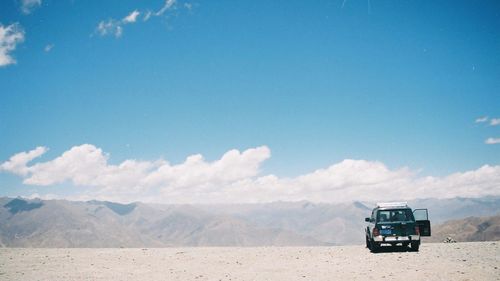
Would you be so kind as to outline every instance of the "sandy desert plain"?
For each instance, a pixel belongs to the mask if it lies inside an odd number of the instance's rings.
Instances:
[[[469,243],[423,243],[419,252],[405,252],[393,249],[374,254],[370,252],[363,246],[301,247],[230,247],[178,248],[46,248],[0,248],[0,280],[500,280],[500,242],[471,242]]]

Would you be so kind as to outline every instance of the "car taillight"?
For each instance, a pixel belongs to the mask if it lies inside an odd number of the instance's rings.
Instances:
[[[374,227],[372,232],[373,236],[379,236],[380,234],[379,230],[377,229],[379,228]]]
[[[415,233],[416,235],[420,235],[420,230],[418,226],[415,226]]]

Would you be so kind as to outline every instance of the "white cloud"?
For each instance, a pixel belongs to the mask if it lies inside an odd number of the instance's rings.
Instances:
[[[96,31],[98,34],[102,36],[113,35],[117,38],[119,38],[122,34],[122,29],[119,22],[116,21],[112,19],[108,19],[110,20],[99,22],[98,27],[97,25]]]
[[[168,10],[171,9],[176,2],[176,0],[165,0],[165,2],[162,8],[155,13],[156,16],[159,16],[163,14]]]
[[[132,23],[136,22],[137,17],[141,14],[140,13],[138,10],[133,10],[135,11],[132,11],[129,15],[122,19],[124,20],[121,20],[125,23]]]
[[[39,193],[33,193],[30,195],[26,197],[29,199],[35,199],[50,200],[65,199],[60,196],[55,194],[51,194],[49,193],[40,195]],[[81,200],[84,201],[88,201],[86,200]]]
[[[114,33],[117,38],[121,37],[123,33],[123,29],[121,25],[117,26]]]
[[[189,156],[184,163],[177,165],[171,165],[164,163],[146,177],[143,182],[147,185],[163,185],[168,182],[168,187],[180,188],[203,187],[214,185],[225,184],[248,178],[258,175],[260,163],[270,157],[270,150],[266,147],[259,147],[257,148],[249,149],[241,153],[237,150],[231,150],[226,153],[218,160],[214,162],[207,162],[200,154]]]
[[[48,44],[44,47],[44,51],[46,52],[50,52],[53,48],[55,45],[53,44]]]
[[[109,156],[100,149],[90,144],[85,144],[72,148],[54,159],[28,166],[30,161],[44,153],[47,148],[40,147],[29,152],[16,154],[0,166],[1,170],[22,176],[24,184],[43,186],[65,183],[69,183],[77,187],[74,194],[65,198],[111,200],[124,202],[135,201],[166,203],[231,203],[309,200],[319,202],[340,202],[356,200],[365,200],[372,201],[381,200],[425,198],[431,197],[435,198],[496,196],[500,196],[500,166],[484,166],[476,170],[458,173],[443,177],[423,177],[407,168],[391,169],[381,162],[347,159],[329,167],[293,178],[281,178],[271,174],[261,175],[261,164],[271,156],[270,150],[265,146],[249,149],[242,152],[235,150],[228,151],[218,160],[208,161],[198,154],[187,157],[183,163],[171,164],[165,160],[149,161],[127,160],[115,165],[109,163]]]
[[[486,117],[481,117],[476,119],[475,122],[477,123],[481,123],[488,122],[489,120],[489,125],[494,126],[500,125],[500,118],[495,118],[489,119],[489,117],[485,116]]]
[[[0,171],[5,171],[10,172],[17,175],[26,176],[28,173],[28,169],[27,164],[36,158],[40,157],[42,155],[47,151],[46,147],[40,146],[28,152],[23,152],[13,155],[9,160],[5,162],[0,165]]]
[[[500,138],[489,138],[484,142],[487,144],[500,144]]]
[[[21,11],[25,14],[29,14],[32,12],[42,4],[42,0],[21,0]]]
[[[151,17],[153,15],[152,11],[147,11],[144,16],[143,21],[148,21]]]
[[[15,50],[17,45],[23,42],[25,37],[24,35],[24,31],[18,23],[10,24],[12,25],[5,26],[0,23],[0,67],[16,63],[15,59],[11,56],[11,52]]]
[[[483,123],[488,121],[489,117],[485,116],[484,117],[480,117],[475,120],[475,123]]]
[[[490,120],[490,124],[491,126],[495,126],[500,125],[500,118],[494,118]]]
[[[174,9],[177,2],[176,0],[165,0],[163,6],[159,10],[155,12],[150,9],[146,9],[145,11],[140,11],[136,9],[126,16],[120,20],[111,19],[100,21],[94,32],[102,36],[113,35],[117,38],[121,37],[123,30],[123,25],[127,24],[136,23],[138,18],[141,14],[143,15],[142,20],[144,22],[148,21],[153,17],[159,17],[163,15],[168,11]],[[188,10],[192,10],[193,5],[189,3],[184,3],[183,7],[184,7]]]
[[[117,38],[121,37],[123,33],[123,25],[136,23],[138,17],[141,13],[137,10],[133,10],[130,14],[126,16],[121,20],[109,19],[108,20],[99,22],[99,23],[96,29],[96,33],[97,33],[101,36],[113,35]]]

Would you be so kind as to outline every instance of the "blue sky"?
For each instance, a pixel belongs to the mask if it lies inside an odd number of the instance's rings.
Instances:
[[[500,164],[500,144],[485,144],[487,138],[500,139],[500,127],[492,121],[500,117],[500,4],[496,1],[295,1],[122,1],[97,1],[5,0],[0,3],[0,23],[3,28],[15,24],[25,37],[7,54],[17,61],[0,67],[0,164],[17,153],[43,146],[50,150],[32,162],[50,161],[76,145],[91,144],[109,155],[109,164],[118,164],[128,159],[151,161],[166,159],[170,164],[183,163],[188,155],[202,153],[207,162],[217,160],[230,149],[244,150],[264,146],[269,147],[271,156],[258,165],[260,173],[292,178],[350,159],[377,161],[394,170],[406,167],[422,176],[444,177],[454,173],[475,170],[485,165],[496,167]],[[0,195],[18,195],[33,191],[43,193],[48,189],[28,186],[16,175],[0,172]],[[65,188],[65,181],[47,188],[56,193]],[[134,11],[139,12],[135,21],[126,23],[124,19]],[[100,23],[109,24],[106,32],[98,28]],[[475,122],[478,118],[487,117],[486,122]],[[32,4],[23,11],[22,4]]]

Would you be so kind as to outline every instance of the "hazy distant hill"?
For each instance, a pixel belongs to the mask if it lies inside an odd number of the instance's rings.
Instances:
[[[47,201],[2,198],[0,202],[0,242],[2,246],[17,247],[153,247],[176,246],[246,246],[269,245],[324,245],[320,241],[277,228],[263,228],[233,217],[209,214],[192,206],[174,205],[155,208],[143,203],[123,204],[96,201],[82,202],[73,202],[61,200],[45,200]]]
[[[220,205],[210,205],[202,208],[207,211],[218,214],[225,214],[245,220],[264,227],[275,227],[311,237],[317,240],[333,244],[358,244],[364,241],[363,231],[365,223],[363,218],[371,213],[371,209],[360,202],[341,204],[317,204],[305,201],[299,202],[279,202],[264,204]]]
[[[364,218],[370,216],[372,209],[376,204],[372,202],[359,202],[336,204],[313,203],[305,201],[298,202],[279,202],[264,204],[218,205],[201,206],[204,210],[219,214],[225,214],[237,217],[265,227],[272,226],[291,231],[299,234],[308,236],[320,241],[338,245],[351,244],[364,244],[364,229],[365,225]],[[442,199],[424,199],[409,201],[409,206],[413,208],[428,208],[432,226],[451,219],[463,218],[469,216],[480,216],[500,214],[500,198],[485,197],[478,199],[464,198]]]
[[[0,198],[0,245],[11,247],[155,247],[178,246],[218,246],[321,245],[360,244],[364,242],[364,217],[369,216],[374,203],[317,204],[305,201],[297,202],[280,202],[261,204],[193,205],[158,205],[139,203],[123,204],[99,201],[77,202],[61,200],[29,200],[18,198]],[[413,208],[429,208],[431,221],[435,227],[439,222],[469,216],[479,216],[500,214],[500,198],[465,199],[457,198],[444,200],[429,199],[410,202]],[[498,219],[488,221],[488,234],[491,230],[498,229]],[[440,237],[439,228],[433,227],[435,237]],[[494,239],[495,235],[486,234],[483,238]]]
[[[32,203],[21,199],[14,199],[0,209],[0,233],[3,245],[14,247],[34,246],[39,247],[118,247],[122,245],[139,246],[148,241],[147,237],[142,237],[139,231],[122,223],[119,216],[109,208],[92,203],[49,200],[36,202],[42,204],[37,208],[26,210],[19,210],[8,207],[18,205],[24,205]]]
[[[413,208],[428,208],[430,217],[434,225],[435,224],[439,224],[448,220],[465,218],[471,216],[475,216],[479,217],[500,214],[500,197],[467,198],[456,197],[458,198],[446,199],[422,199],[410,201],[407,203]]]
[[[449,237],[458,242],[492,241],[500,241],[500,215],[495,216],[487,217],[468,217],[464,219],[455,220],[451,220],[439,225],[435,226],[433,230],[433,237],[429,239],[429,241],[440,242]]]

